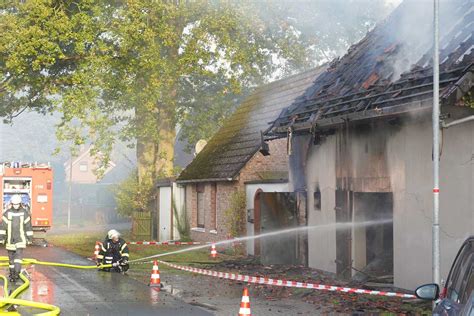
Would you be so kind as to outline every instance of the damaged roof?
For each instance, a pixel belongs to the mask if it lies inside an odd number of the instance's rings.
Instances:
[[[261,132],[267,131],[271,124],[278,116],[282,110],[297,100],[304,92],[325,69],[325,67],[319,67],[257,88],[237,109],[225,122],[222,128],[213,136],[205,147],[181,173],[176,181],[181,183],[209,181],[225,181],[234,179],[245,165],[261,147]]]
[[[305,91],[304,95],[283,111],[266,135],[267,139],[285,136],[290,130],[296,133],[313,132],[351,121],[399,114],[410,111],[431,107],[433,76],[432,62],[433,28],[433,5],[424,1],[405,1],[392,13],[388,19],[368,33],[364,39],[351,47],[345,56],[332,62],[325,72]],[[453,104],[472,89],[474,50],[474,5],[472,0],[441,1],[440,13],[440,104]]]

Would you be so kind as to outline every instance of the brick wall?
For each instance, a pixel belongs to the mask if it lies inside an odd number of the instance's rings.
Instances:
[[[270,151],[270,156],[264,156],[259,152],[256,153],[244,167],[241,171],[239,177],[239,181],[243,188],[245,182],[255,180],[260,180],[260,177],[258,176],[258,172],[278,171],[288,171],[288,159],[286,143],[287,143],[286,139],[279,139],[268,142]]]
[[[253,180],[261,180],[257,172],[272,171],[288,171],[288,158],[286,150],[286,139],[280,139],[269,142],[270,152],[270,156],[264,156],[258,152],[253,156],[241,171],[236,181],[204,183],[205,226],[203,229],[197,228],[197,202],[196,183],[186,184],[186,211],[191,224],[191,238],[196,241],[219,241],[227,238],[228,232],[225,225],[226,221],[224,213],[226,209],[230,206],[230,198],[233,192],[237,190],[245,190],[245,182]],[[215,219],[213,212],[214,202],[216,213]],[[212,191],[215,190],[215,200],[214,200]]]

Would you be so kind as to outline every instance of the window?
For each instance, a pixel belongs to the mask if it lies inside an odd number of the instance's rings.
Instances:
[[[197,227],[204,228],[205,226],[205,211],[204,194],[205,188],[204,184],[200,183],[199,182],[196,186],[197,198]]]
[[[318,189],[313,193],[314,203],[314,210],[319,211],[321,211],[321,193],[319,189]]]
[[[448,290],[447,297],[451,300],[457,303],[465,304],[470,295],[472,290],[474,274],[472,270],[473,269],[474,253],[474,247],[473,243],[467,243],[462,249],[453,267],[452,274],[448,283]]]
[[[216,230],[217,226],[217,206],[216,195],[217,187],[216,183],[212,183],[211,186],[211,228],[212,230]]]
[[[88,170],[88,166],[87,162],[81,162],[79,165],[79,170],[82,172],[87,172]]]

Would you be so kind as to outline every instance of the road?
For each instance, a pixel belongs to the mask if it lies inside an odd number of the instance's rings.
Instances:
[[[30,274],[31,282],[30,288],[18,298],[56,305],[61,308],[61,315],[213,315],[207,311],[195,306],[187,304],[164,291],[159,292],[125,275],[114,273],[101,272],[96,270],[83,270],[35,265],[27,268]],[[25,253],[25,258],[33,258],[43,261],[59,262],[83,265],[91,265],[91,262],[81,257],[61,249],[53,247],[29,247]],[[38,313],[40,311],[19,307],[19,312],[23,315]],[[6,255],[6,251],[2,248],[0,255]],[[2,273],[8,273],[4,269]]]

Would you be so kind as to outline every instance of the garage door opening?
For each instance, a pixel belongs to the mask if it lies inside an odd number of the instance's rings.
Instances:
[[[296,198],[294,193],[268,193],[260,192],[258,196],[260,204],[259,209],[260,216],[259,225],[259,232],[263,234],[280,230],[285,229],[298,227]],[[260,260],[262,264],[298,264],[298,232],[293,233],[278,235],[259,239],[259,243]]]
[[[353,233],[353,278],[360,281],[375,280],[382,282],[393,283],[393,197],[392,193],[359,193],[355,192],[353,199],[353,219],[354,223],[367,222],[372,222],[372,224],[365,226],[354,226]]]

